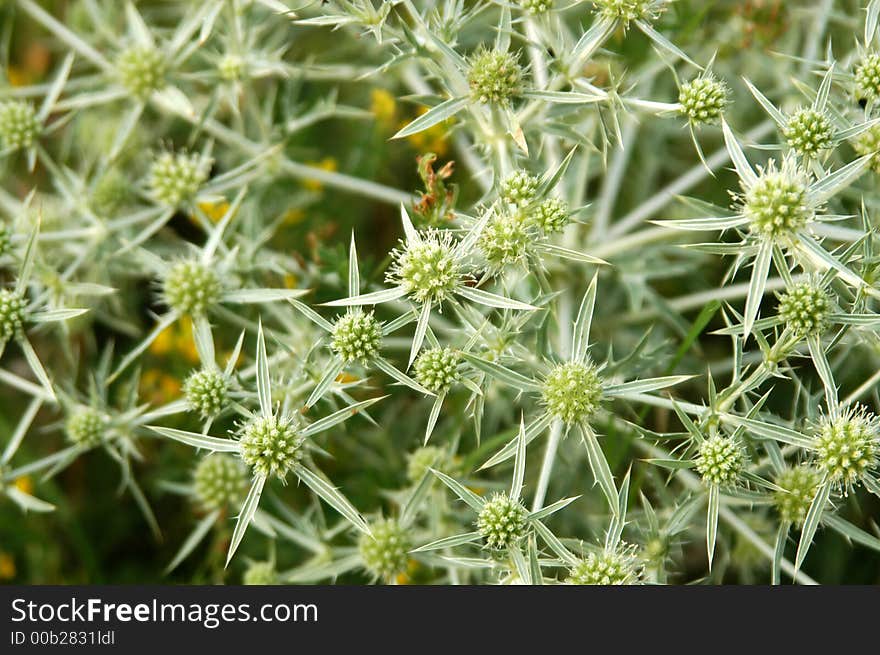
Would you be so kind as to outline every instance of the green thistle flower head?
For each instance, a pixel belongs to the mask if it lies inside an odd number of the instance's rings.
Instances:
[[[4,221],[0,221],[0,257],[4,256],[10,252],[12,247],[12,235],[8,226]]]
[[[482,48],[469,60],[468,82],[473,100],[479,103],[506,106],[514,99],[520,96],[522,92],[523,71],[517,60],[516,56],[510,53]]]
[[[461,377],[458,368],[461,358],[457,350],[449,347],[438,347],[423,351],[414,362],[414,370],[416,381],[425,388],[435,393],[446,391]]]
[[[359,308],[350,309],[336,320],[331,335],[331,349],[346,363],[359,361],[365,364],[379,354],[382,338],[382,331],[381,326],[372,312],[365,312]]]
[[[811,108],[801,108],[789,116],[782,132],[789,146],[801,156],[816,156],[820,151],[828,149],[833,146],[834,129],[828,116]]]
[[[278,584],[278,578],[274,563],[270,562],[251,562],[243,575],[242,581],[244,585],[251,586],[265,586]]]
[[[155,48],[143,46],[133,46],[120,53],[117,62],[117,73],[120,83],[136,98],[145,99],[153,92],[163,89],[166,85],[167,65],[162,53]]]
[[[522,170],[518,170],[513,173],[503,180],[501,184],[500,195],[503,200],[507,203],[521,207],[524,207],[531,203],[536,197],[539,185],[539,179],[526,171]]]
[[[502,493],[496,493],[485,504],[479,513],[476,524],[479,531],[487,547],[493,550],[503,551],[516,543],[528,533],[528,510],[519,502]]]
[[[76,410],[69,415],[65,423],[65,432],[68,438],[72,443],[85,448],[90,448],[100,444],[106,439],[109,426],[109,418],[97,409],[89,407],[84,407]]]
[[[632,547],[622,547],[613,551],[597,553],[590,553],[571,568],[566,583],[576,585],[630,585],[638,583],[642,566]]]
[[[542,391],[543,401],[549,413],[567,424],[573,424],[588,420],[598,408],[602,397],[602,381],[596,367],[590,363],[567,362],[555,366],[544,379]]]
[[[229,385],[229,379],[224,373],[217,369],[202,369],[192,372],[186,379],[183,386],[184,395],[191,411],[197,412],[204,418],[214,417],[226,407],[228,401]]]
[[[150,168],[149,183],[152,195],[159,202],[170,207],[178,207],[195,196],[207,178],[210,167],[210,161],[197,154],[162,152],[154,161]]]
[[[657,0],[593,0],[594,5],[602,18],[621,21],[626,27],[631,21],[640,20],[655,20],[663,10],[662,2],[658,4]]]
[[[441,302],[452,294],[462,276],[461,265],[456,253],[451,233],[444,230],[430,230],[422,233],[418,241],[405,242],[402,247],[392,252],[393,263],[386,277],[387,281],[393,284],[402,286],[410,298],[420,303],[429,302],[434,303]]]
[[[525,221],[522,217],[514,214],[503,213],[494,215],[485,226],[478,240],[478,246],[491,270],[496,272],[525,259],[529,246],[534,239],[534,235]]]
[[[570,222],[571,216],[568,205],[563,201],[556,198],[547,198],[541,202],[535,207],[529,211],[526,221],[535,226],[545,234],[552,234],[562,232]]]
[[[861,156],[872,154],[874,155],[870,162],[871,169],[876,173],[880,173],[880,157],[876,154],[880,149],[880,125],[874,125],[860,134],[852,140],[852,146],[856,153]]]
[[[553,0],[519,0],[520,6],[531,15],[539,15],[549,11],[553,8]]]
[[[234,54],[227,54],[222,57],[218,63],[218,72],[221,78],[230,82],[240,80],[245,74],[246,64],[243,58]]]
[[[240,439],[241,456],[244,462],[252,468],[256,475],[275,475],[282,479],[302,459],[304,452],[304,439],[292,417],[259,417],[252,418],[244,427]]]
[[[734,486],[746,463],[746,453],[739,441],[732,437],[718,435],[705,439],[700,445],[696,461],[696,467],[702,478],[704,484],[725,487]]]
[[[203,315],[218,302],[221,296],[222,288],[221,282],[216,272],[198,260],[184,260],[173,265],[167,273],[163,285],[163,294],[165,303],[171,308],[185,315],[195,316]]]
[[[5,149],[16,150],[33,146],[41,131],[41,126],[37,118],[34,108],[26,102],[9,100],[11,101],[0,102],[0,141]]]
[[[107,218],[112,217],[133,198],[133,190],[129,179],[120,170],[113,168],[104,173],[93,187],[90,200],[90,207],[101,217]]]
[[[787,326],[800,336],[817,335],[822,333],[827,328],[829,315],[832,309],[832,302],[828,293],[823,288],[806,282],[797,284],[780,295],[778,314]]]
[[[27,319],[27,302],[23,295],[13,290],[7,289],[0,289],[0,343],[5,343],[12,339],[22,337],[24,330],[24,325]]]
[[[248,487],[247,471],[240,460],[227,454],[221,453],[213,453],[201,459],[196,467],[193,480],[195,496],[199,503],[204,509],[212,511],[230,506],[237,506],[246,495]]]
[[[871,100],[876,99],[880,94],[880,54],[874,53],[867,53],[856,65],[854,71],[854,79],[856,96],[860,99]]]
[[[407,469],[407,479],[414,484],[420,482],[430,467],[443,473],[448,466],[448,456],[445,450],[439,447],[433,446],[425,446],[417,449],[408,456]]]
[[[746,189],[743,198],[743,211],[750,222],[750,230],[761,238],[776,240],[790,238],[814,218],[815,209],[810,202],[808,190],[808,180],[806,174],[792,159],[786,158],[779,169],[772,159],[764,169],[759,168],[759,178]]]
[[[730,92],[726,83],[710,73],[698,77],[681,85],[679,92],[680,112],[693,124],[708,124],[717,123],[730,102]]]
[[[835,418],[825,417],[820,421],[813,439],[813,450],[815,454],[815,464],[828,480],[846,490],[858,483],[866,473],[876,466],[880,450],[880,425],[876,416],[862,406],[849,408]]]
[[[778,476],[774,483],[784,491],[775,491],[773,497],[774,503],[781,519],[785,522],[790,523],[796,527],[802,526],[821,480],[821,474],[816,468],[805,465],[785,469]]]
[[[358,547],[365,568],[377,577],[387,580],[406,570],[411,543],[405,531],[395,519],[379,519],[369,526],[372,534],[361,534],[359,538]]]

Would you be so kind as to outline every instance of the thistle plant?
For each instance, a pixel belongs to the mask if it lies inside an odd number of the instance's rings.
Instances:
[[[871,582],[880,566],[876,510],[880,487],[880,186],[880,0],[781,3],[755,14],[726,3],[679,3],[663,0],[442,0],[161,3],[7,0],[2,11],[6,33],[0,91],[0,561],[14,560],[18,582],[108,581],[280,584],[626,584]]]

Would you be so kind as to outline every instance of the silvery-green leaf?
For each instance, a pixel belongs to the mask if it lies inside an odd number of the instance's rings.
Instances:
[[[823,515],[824,511],[829,499],[831,491],[831,483],[826,480],[819,486],[808,510],[802,529],[795,560],[795,567],[799,570],[808,552]]]
[[[356,296],[360,294],[360,274],[354,235],[354,231],[352,231],[350,244],[349,255],[348,286],[348,292],[349,296]]]
[[[712,484],[708,489],[707,533],[707,547],[708,563],[710,571],[713,563],[717,532],[718,517],[720,506],[720,491],[718,485]]]
[[[247,304],[266,303],[287,300],[300,297],[308,293],[308,290],[302,289],[261,288],[259,289],[244,289],[228,291],[223,294],[221,302],[237,304]]]
[[[653,28],[650,23],[644,20],[639,19],[635,21],[636,26],[656,45],[662,50],[664,50],[701,70],[701,66],[695,62],[667,38]]]
[[[427,444],[433,431],[439,417],[439,414],[446,396],[445,392],[441,391],[437,395],[434,400],[429,416],[425,432],[424,444]]]
[[[291,298],[288,301],[307,318],[330,334],[335,326],[318,314],[305,304],[298,300]]]
[[[237,518],[236,524],[231,539],[227,555],[226,562],[227,567],[238,547],[257,509],[264,485],[267,479],[265,475],[256,475],[254,479]]]
[[[529,518],[530,521],[539,521],[557,512],[566,507],[573,502],[582,497],[578,495],[561,499],[536,511],[530,513]]]
[[[480,470],[486,469],[494,466],[510,458],[515,456],[518,441],[516,437],[505,445],[499,452],[494,455],[481,466]],[[554,418],[549,413],[544,413],[537,419],[532,422],[526,429],[526,439],[527,445],[538,436],[553,422]]]
[[[32,423],[44,401],[42,398],[38,397],[31,400],[18,422],[0,458],[0,465],[8,463],[17,450],[28,431]]]
[[[768,114],[779,127],[785,127],[788,121],[783,113],[773,105],[760,90],[759,90],[747,79],[743,78],[743,80],[749,90],[758,102],[765,110]]]
[[[750,335],[762,301],[766,286],[767,279],[772,258],[772,242],[762,241],[753,264],[753,269],[749,285],[743,322],[743,333],[745,338]]]
[[[515,458],[513,476],[509,494],[510,498],[516,501],[520,500],[525,475],[526,455],[526,435],[524,417],[521,415],[520,425],[517,440],[517,448]]]
[[[473,542],[478,540],[482,537],[479,532],[472,532],[445,537],[434,541],[414,549],[409,552],[414,553],[424,552],[449,548]]]
[[[722,129],[725,141],[725,145],[732,162],[739,176],[747,187],[751,187],[757,180],[757,176],[745,156],[739,143],[725,120],[722,117]]]
[[[874,153],[869,153],[841,167],[834,172],[813,183],[810,187],[810,197],[817,204],[824,203],[842,189],[846,187],[864,172],[874,159]]]
[[[583,363],[587,360],[589,345],[589,338],[593,313],[595,306],[598,273],[595,273],[581,302],[574,326],[572,340],[572,360]]]
[[[448,475],[432,468],[431,472],[437,477],[463,501],[471,507],[474,511],[479,512],[482,510],[485,501],[482,498]]]
[[[451,98],[434,107],[411,122],[405,127],[395,134],[392,139],[404,138],[425,130],[448,119],[456,114],[468,104],[468,97],[458,97],[456,98]]]
[[[735,215],[733,216],[696,218],[692,219],[680,219],[653,221],[658,225],[669,228],[686,231],[707,231],[724,230],[736,227],[744,224],[748,222],[748,218],[742,215]]]
[[[364,519],[343,494],[320,474],[314,472],[299,464],[295,470],[296,475],[317,495],[349,521],[355,528],[366,534],[371,534],[369,527]]]
[[[590,426],[582,423],[581,430],[582,440],[586,448],[589,462],[594,478],[599,485],[605,495],[612,513],[617,513],[618,494],[609,465],[595,434]]]
[[[193,337],[198,355],[203,366],[210,368],[216,367],[214,342],[210,323],[206,316],[199,316],[193,318]]]
[[[58,309],[35,312],[29,315],[29,319],[34,323],[44,323],[64,321],[86,314],[89,310],[84,308],[70,308],[68,309]]]
[[[499,364],[484,359],[470,353],[462,352],[460,356],[477,369],[485,373],[491,377],[518,390],[526,392],[540,392],[540,386],[537,382]]]
[[[262,417],[267,418],[273,416],[272,398],[268,358],[266,350],[264,334],[261,321],[260,320],[258,328],[256,362],[256,379],[258,396]]]
[[[23,336],[18,342],[32,371],[49,397],[54,400],[56,398],[52,383],[37,354],[29,340]]]
[[[812,441],[800,432],[778,425],[763,422],[758,420],[736,416],[731,414],[723,414],[720,418],[725,422],[744,427],[749,432],[757,436],[775,440],[809,450],[812,446]]]
[[[539,100],[555,104],[578,104],[576,105],[589,104],[603,101],[608,98],[608,94],[599,95],[595,95],[571,91],[545,91],[533,89],[523,91],[522,96],[534,100]]]
[[[39,499],[21,490],[17,487],[13,485],[5,488],[5,494],[23,510],[26,512],[31,511],[42,513],[51,512],[55,510],[55,506],[50,503]]]
[[[810,354],[817,372],[823,384],[828,409],[832,414],[836,414],[837,400],[837,389],[833,378],[833,374],[820,339],[817,335],[808,335],[807,342]]]
[[[214,452],[238,452],[239,448],[239,442],[229,439],[222,439],[198,433],[191,432],[178,429],[150,425],[144,426],[154,431],[163,436],[197,448],[204,449]]]
[[[375,366],[398,382],[414,390],[429,396],[436,395],[422,386],[410,377],[398,369],[392,364],[382,357],[376,357],[371,361]]]
[[[849,540],[876,551],[880,551],[880,539],[859,528],[848,521],[830,512],[823,513],[822,523],[835,530]]]
[[[600,258],[578,251],[549,243],[542,243],[537,245],[538,250],[549,255],[588,264],[604,265],[608,265],[608,262]]]
[[[608,385],[603,388],[603,395],[611,397],[618,397],[630,394],[645,393],[670,387],[696,377],[692,375],[679,375],[675,376],[666,376],[632,381],[614,385]]]
[[[537,307],[475,288],[464,286],[457,288],[457,293],[463,297],[476,303],[485,306],[497,308],[528,311],[539,309]]]
[[[431,313],[431,304],[428,302],[424,302],[421,307],[410,351],[408,364],[410,367],[418,355],[424,340],[427,331]]]
[[[310,408],[322,398],[326,392],[344,369],[345,364],[339,356],[335,356],[327,366],[324,373],[307,400],[305,404],[306,408]]]
[[[386,398],[388,396],[382,396],[361,401],[350,405],[334,412],[329,415],[311,423],[304,428],[301,432],[302,436],[309,437],[315,435],[343,422],[354,416],[364,409]]]
[[[394,287],[391,288],[329,302],[321,304],[325,306],[353,306],[374,305],[399,299],[407,293],[403,287]]]

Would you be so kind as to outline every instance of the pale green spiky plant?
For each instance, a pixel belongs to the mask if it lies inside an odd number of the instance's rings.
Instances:
[[[1,473],[4,493],[26,509],[50,509],[15,485],[20,478],[43,472],[57,484],[66,464],[97,449],[113,457],[142,510],[160,462],[203,472],[189,485],[170,486],[197,503],[194,528],[168,560],[181,578],[207,534],[225,535],[224,511],[246,500],[215,582],[237,548],[268,540],[271,557],[239,555],[248,581],[617,582],[671,582],[700,567],[683,544],[705,539],[712,582],[727,579],[724,565],[744,542],[771,566],[770,580],[813,581],[800,567],[822,572],[813,537],[824,526],[862,548],[878,550],[863,492],[877,494],[877,369],[876,137],[880,71],[876,42],[880,3],[827,2],[754,23],[713,4],[705,23],[684,28],[676,3],[645,0],[580,2],[332,1],[290,10],[282,1],[166,3],[162,11],[134,3],[72,2],[69,14],[50,14],[33,0],[17,0],[14,24],[41,24],[60,53],[46,84],[0,85],[0,135],[7,175],[0,191],[0,261],[10,272],[40,247],[27,290],[36,311],[80,306],[47,335],[39,324],[26,333],[40,368],[12,347],[4,354],[0,380],[27,399],[22,417],[11,407]],[[434,172],[427,152],[419,169],[426,191],[417,198],[391,159],[431,141],[451,160]],[[213,474],[163,440],[145,445],[146,423],[162,434],[227,451]],[[158,401],[139,388],[159,365],[180,378],[180,389]],[[193,356],[163,360],[155,354],[188,323]],[[739,228],[743,239],[695,244],[671,227],[717,231]],[[387,213],[403,206],[403,241],[385,258]],[[249,493],[232,480],[219,512],[216,482],[247,466],[254,475]],[[718,207],[736,183],[723,169],[731,160],[741,182],[733,213]],[[308,457],[333,454],[334,491]],[[331,321],[301,298],[308,288],[316,303],[348,307]],[[306,484],[299,490],[265,483],[288,469]],[[335,252],[353,226],[362,251]],[[406,96],[426,109],[421,115],[392,102],[384,96]],[[18,336],[17,303],[6,302],[10,333]],[[347,431],[340,422],[355,407],[365,420]],[[726,275],[705,252],[733,257]],[[745,556],[730,568],[766,574]],[[157,309],[139,289],[158,282]],[[341,171],[310,163],[334,154]],[[300,436],[324,424],[321,445]],[[641,507],[629,506],[629,486],[637,481]],[[720,349],[709,331],[730,338],[731,350]],[[800,531],[791,562],[787,556],[791,529]],[[104,341],[125,342],[118,362]],[[335,129],[344,121],[357,127],[358,139]],[[518,450],[525,442],[545,444],[541,454]],[[327,504],[344,514],[342,521],[322,516]],[[562,438],[572,426],[584,437],[579,444]],[[40,385],[19,375],[29,361]],[[379,139],[364,146],[373,118]],[[80,393],[79,375],[99,380]],[[10,469],[12,453],[31,462]],[[256,357],[241,351],[256,336]],[[693,207],[713,221],[689,219]],[[237,439],[209,437],[227,428]],[[50,440],[23,437],[44,429]],[[260,533],[242,542],[249,523]],[[547,494],[567,500],[544,507]],[[515,490],[505,481],[511,459]],[[334,27],[332,48],[320,41]],[[36,232],[33,206],[44,213]]]

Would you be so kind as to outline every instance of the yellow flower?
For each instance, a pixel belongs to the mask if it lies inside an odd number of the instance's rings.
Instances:
[[[385,89],[373,89],[371,93],[371,111],[378,123],[387,129],[393,126],[396,115],[396,100],[394,96]]]
[[[285,275],[284,279],[284,283],[286,288],[296,288],[298,281],[297,276],[291,273]]]
[[[27,494],[31,494],[33,490],[33,482],[29,476],[23,476],[18,478],[14,482],[14,486],[20,491]]]
[[[427,129],[412,135],[406,137],[407,141],[412,145],[414,149],[420,152],[432,152],[442,157],[448,150],[448,144],[446,140],[447,132],[453,124],[454,119],[450,118]],[[423,108],[419,113],[420,115],[426,112],[428,108]],[[411,121],[406,121],[399,126],[402,128]]]
[[[205,201],[198,203],[199,208],[212,222],[216,223],[221,220],[229,209],[230,203],[225,200],[215,202]]]
[[[302,209],[296,208],[290,208],[282,216],[282,221],[287,225],[295,225],[301,222],[305,219],[306,215]]]
[[[12,556],[4,552],[0,552],[0,579],[7,580],[14,578],[16,574],[16,569],[15,562]]]
[[[338,163],[333,157],[326,157],[318,162],[309,162],[308,164],[313,167],[324,171],[335,172],[338,168]],[[323,183],[315,179],[303,179],[303,185],[308,189],[312,191],[321,191],[323,187]]]
[[[335,381],[342,384],[351,383],[358,381],[357,377],[345,372],[341,372],[336,378]]]
[[[7,73],[7,78],[11,86],[18,87],[26,86],[32,82],[32,76],[28,72],[16,66],[11,65],[7,68],[6,75]]]
[[[163,329],[149,347],[149,351],[153,354],[160,356],[168,354],[174,346],[176,328],[173,324]]]

